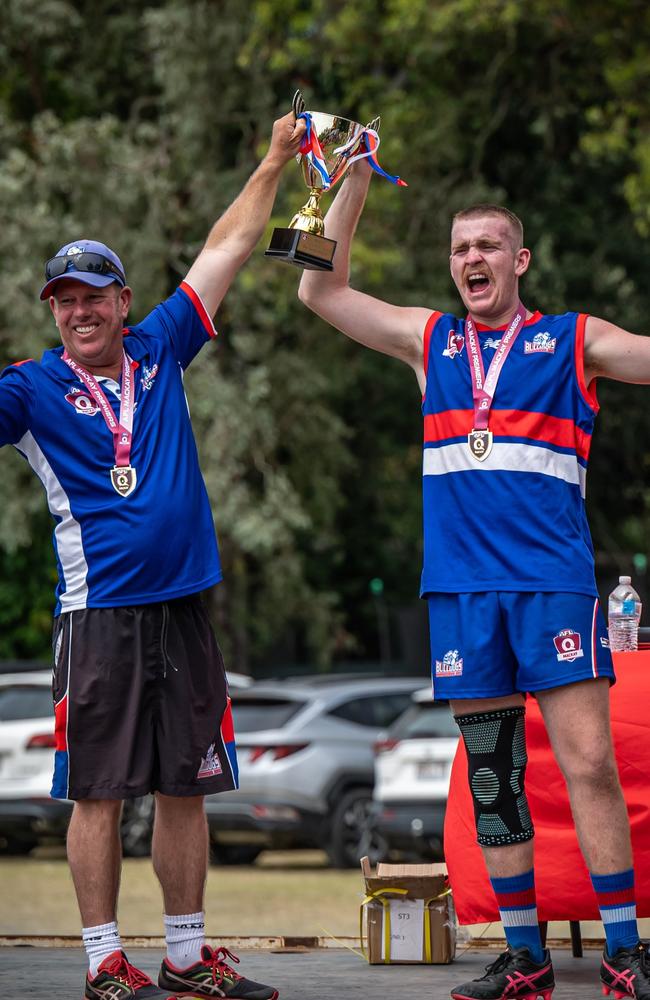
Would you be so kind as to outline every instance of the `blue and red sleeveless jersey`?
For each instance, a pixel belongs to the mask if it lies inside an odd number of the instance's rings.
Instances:
[[[49,508],[56,523],[53,536],[59,579],[56,594],[56,614],[77,609],[137,605],[175,599],[208,588],[222,578],[211,507],[200,470],[183,383],[183,372],[216,331],[197,293],[184,281],[176,292],[137,324],[124,330],[124,348],[134,363],[135,403],[131,460],[137,471],[137,485],[130,497],[119,496],[111,484],[110,470],[115,463],[113,439],[98,408],[81,381],[62,359],[63,347],[45,351],[40,362],[32,360],[10,366],[0,375],[0,445],[11,444],[25,457],[45,488]],[[120,406],[120,385],[104,378],[101,384],[117,418]]]
[[[586,472],[593,427],[598,407],[594,389],[585,385],[583,362],[585,314],[568,313],[556,316],[534,313],[521,330],[501,371],[488,423],[494,437],[492,451],[482,463],[474,459],[466,440],[473,426],[472,386],[465,336],[465,320],[436,312],[428,320],[424,338],[425,393],[423,399],[424,431],[423,481],[424,557],[421,592],[540,591],[573,592],[596,596],[593,551],[584,504]],[[477,326],[486,374],[503,332]]]

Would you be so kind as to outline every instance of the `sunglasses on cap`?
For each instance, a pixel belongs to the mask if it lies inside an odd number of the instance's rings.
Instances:
[[[110,259],[99,253],[87,251],[83,251],[77,254],[56,256],[47,261],[45,265],[45,273],[47,281],[66,274],[70,268],[72,272],[76,271],[87,272],[103,275],[115,275],[124,286],[126,282],[125,275]]]

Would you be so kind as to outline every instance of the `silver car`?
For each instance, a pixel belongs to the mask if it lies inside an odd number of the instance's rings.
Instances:
[[[371,807],[374,778],[373,746],[378,737],[411,703],[411,694],[423,685],[423,677],[393,678],[357,675],[353,676],[320,675],[306,678],[257,683],[245,691],[231,691],[240,771],[240,790],[206,797],[206,806],[215,859],[220,862],[251,862],[263,848],[320,847],[326,850],[333,865],[340,867],[358,866],[360,856],[373,848],[368,842],[367,818]]]

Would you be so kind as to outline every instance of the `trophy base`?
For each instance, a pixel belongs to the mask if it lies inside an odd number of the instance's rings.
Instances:
[[[275,228],[268,248],[265,252],[266,255],[287,263],[307,269],[333,271],[332,261],[336,247],[336,241],[297,229],[285,228]]]

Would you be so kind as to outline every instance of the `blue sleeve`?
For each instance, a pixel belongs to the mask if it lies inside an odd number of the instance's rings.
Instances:
[[[27,365],[20,364],[7,367],[0,375],[0,445],[13,444],[17,443],[30,428],[32,408],[35,396],[35,391],[26,369]]]
[[[182,369],[185,370],[204,344],[217,335],[212,322],[200,298],[187,283],[183,282],[169,298],[159,305],[143,320],[133,328],[133,332],[165,340],[170,343],[174,354]]]

